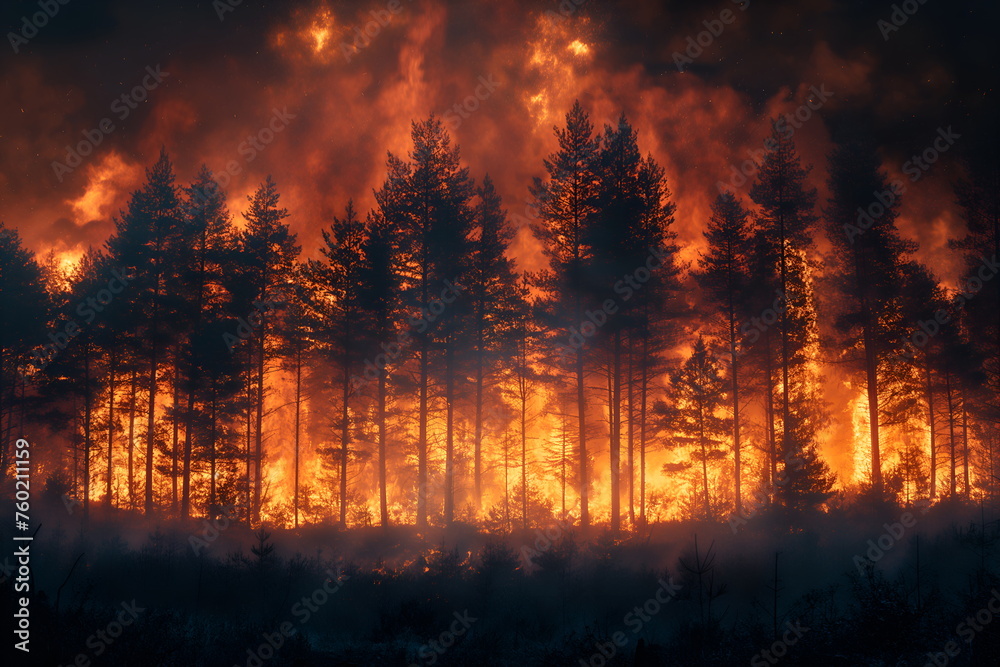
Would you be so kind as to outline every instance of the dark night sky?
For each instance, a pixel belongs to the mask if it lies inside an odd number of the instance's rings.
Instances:
[[[541,158],[552,149],[551,129],[579,96],[599,126],[625,111],[639,129],[641,146],[665,163],[677,199],[680,240],[695,244],[717,181],[763,139],[768,116],[789,112],[808,100],[810,85],[826,85],[835,95],[795,136],[823,198],[824,162],[833,134],[862,132],[879,143],[889,173],[898,174],[908,156],[929,146],[939,127],[953,126],[963,137],[904,203],[902,229],[921,242],[921,258],[948,272],[947,236],[960,226],[949,195],[959,153],[997,144],[991,109],[996,107],[996,3],[926,1],[886,42],[877,23],[894,13],[889,2],[750,2],[743,12],[738,2],[585,2],[559,25],[542,16],[558,3],[410,2],[348,63],[339,45],[388,3],[243,2],[220,21],[212,2],[124,2],[71,0],[17,55],[6,40],[1,52],[0,220],[19,228],[31,248],[77,255],[88,244],[99,245],[111,231],[111,219],[162,145],[171,152],[183,183],[203,161],[217,171],[235,157],[243,168],[229,189],[234,212],[266,173],[274,173],[307,251],[315,247],[319,227],[352,196],[368,207],[371,188],[381,182],[385,151],[406,152],[409,120],[442,112],[474,92],[479,76],[494,75],[501,85],[454,133],[477,178],[488,171],[496,179],[511,211],[521,210],[531,177],[541,172]],[[111,101],[142,81],[145,67],[159,65],[170,75],[76,170],[59,183],[51,163],[65,158],[65,147],[111,114]],[[675,68],[673,54],[728,8],[736,17],[683,74]],[[287,107],[296,119],[250,162],[238,152],[241,141],[267,124],[273,109]],[[38,11],[37,2],[10,2],[0,12],[4,32],[20,29],[21,17]],[[535,266],[538,251],[524,233],[516,249],[525,267]],[[320,47],[315,29],[328,30]],[[587,50],[571,50],[578,39]]]

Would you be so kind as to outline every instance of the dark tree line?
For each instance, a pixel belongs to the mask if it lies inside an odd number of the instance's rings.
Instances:
[[[893,191],[870,141],[844,136],[830,154],[829,201],[821,206],[791,139],[776,129],[746,201],[736,193],[719,194],[704,225],[704,243],[695,267],[681,263],[674,227],[675,204],[662,167],[640,151],[638,135],[624,116],[599,131],[576,103],[531,188],[537,205],[530,229],[549,263],[541,273],[519,273],[511,253],[516,230],[489,175],[477,184],[438,118],[413,123],[411,153],[389,157],[373,211],[359,212],[351,201],[324,227],[318,257],[304,260],[274,179],[259,185],[236,222],[207,167],[189,184],[180,184],[164,151],[114,222],[116,230],[101,249],[90,249],[65,280],[51,263],[38,263],[13,231],[0,227],[0,467],[8,474],[12,441],[24,433],[63,437],[45,448],[46,470],[84,503],[188,518],[238,504],[250,522],[328,517],[340,523],[411,521],[418,526],[494,517],[507,527],[540,521],[554,512],[545,480],[559,485],[558,507],[584,524],[607,521],[612,529],[645,524],[658,493],[707,519],[747,513],[750,495],[793,514],[818,509],[832,497],[834,477],[820,455],[821,438],[840,408],[823,402],[823,376],[833,367],[864,397],[866,469],[860,490],[880,499],[990,494],[997,492],[997,421],[1000,409],[1000,289],[985,269],[1000,251],[996,161],[981,157],[955,191],[969,231],[953,245],[966,258],[966,281],[957,295],[912,258],[916,245],[902,239],[896,226],[901,196],[895,192],[860,230],[858,210],[872,211],[873,193]],[[814,238],[825,229],[832,250],[820,258]],[[537,424],[556,419],[542,443]],[[593,494],[607,499],[595,520]],[[667,482],[652,489],[650,475]]]

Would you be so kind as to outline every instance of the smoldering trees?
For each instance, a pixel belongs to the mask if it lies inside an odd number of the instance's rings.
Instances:
[[[367,216],[365,234],[361,248],[362,262],[359,273],[358,351],[365,360],[365,368],[358,368],[358,374],[352,377],[352,388],[359,393],[374,386],[374,415],[377,443],[378,488],[380,523],[383,528],[389,526],[388,495],[388,483],[390,374],[401,360],[403,352],[397,329],[403,310],[400,278],[398,268],[400,257],[397,234],[392,223],[378,211]]]
[[[721,338],[725,343],[729,365],[729,383],[728,390],[732,419],[732,445],[734,469],[734,496],[735,512],[740,513],[742,509],[741,405],[740,401],[741,359],[746,350],[740,334],[744,322],[749,320],[750,286],[750,241],[751,233],[748,213],[732,193],[718,195],[712,207],[712,216],[704,233],[708,246],[706,252],[701,256],[695,277],[708,297],[711,311],[705,315],[711,320],[721,319]]]
[[[43,364],[42,346],[49,342],[47,327],[52,305],[43,272],[31,252],[26,249],[18,233],[0,222],[0,435],[4,436],[0,450],[0,467],[5,480],[15,434],[24,422],[25,399],[24,394],[26,378],[35,374]]]
[[[757,259],[754,280],[762,288],[761,299],[756,305],[763,312],[775,290],[782,301],[777,325],[777,350],[775,356],[779,371],[776,378],[771,377],[771,328],[763,336],[768,393],[773,391],[776,379],[780,388],[777,399],[780,410],[780,437],[776,433],[777,410],[770,410],[768,429],[772,432],[772,467],[776,469],[780,451],[782,479],[788,480],[778,488],[777,496],[785,507],[802,509],[816,506],[829,495],[833,480],[816,450],[816,435],[824,421],[816,375],[808,361],[819,345],[813,275],[816,268],[811,257],[813,249],[811,238],[817,219],[814,212],[817,191],[806,182],[809,170],[803,166],[789,134],[775,126],[768,141],[771,148],[760,167],[758,178],[750,190],[750,197],[758,208],[755,218]]]
[[[266,393],[265,376],[276,353],[278,340],[272,331],[266,314],[290,285],[300,250],[296,237],[285,222],[289,212],[279,205],[280,196],[275,181],[269,176],[248,199],[248,208],[243,214],[248,225],[239,238],[237,256],[241,285],[234,301],[235,317],[248,317],[256,308],[258,325],[246,347],[250,368],[248,391],[253,403],[251,420],[252,450],[248,451],[253,480],[249,495],[250,512],[254,522],[258,522],[262,503],[264,443],[264,421]]]
[[[656,411],[668,448],[681,448],[691,451],[690,459],[668,467],[669,472],[676,473],[695,465],[701,470],[701,503],[703,515],[706,519],[714,518],[713,503],[710,494],[710,468],[726,457],[724,445],[731,431],[728,422],[718,415],[725,401],[726,381],[721,374],[716,352],[710,349],[704,337],[699,336],[690,355],[681,365],[670,372],[670,387],[665,401],[657,402]]]
[[[481,508],[484,470],[483,454],[485,415],[485,405],[495,393],[494,386],[499,376],[513,359],[521,359],[527,335],[517,318],[525,309],[525,290],[519,289],[514,262],[506,255],[515,231],[510,223],[492,179],[487,175],[477,192],[477,200],[474,210],[474,230],[467,281],[468,319],[471,375],[474,389],[473,440],[474,445],[473,466],[474,501]]]
[[[223,351],[224,337],[221,333],[217,341],[208,334],[214,333],[212,324],[225,309],[231,297],[226,275],[234,258],[236,236],[223,192],[219,189],[207,167],[203,166],[192,184],[185,189],[182,207],[185,224],[182,231],[184,245],[188,248],[179,262],[177,292],[183,297],[179,306],[181,362],[177,372],[184,374],[177,381],[185,398],[183,407],[184,433],[181,504],[180,513],[183,519],[191,514],[193,482],[193,469],[198,459],[207,459],[212,473],[207,498],[208,505],[216,504],[218,421],[220,397],[232,398],[231,389],[219,395],[218,375],[207,366],[208,354],[214,352],[231,357],[232,350]],[[207,414],[203,409],[206,404],[211,406]],[[224,367],[229,365],[221,362],[216,366]]]
[[[581,327],[587,307],[593,307],[593,297],[588,273],[592,265],[594,251],[589,234],[597,212],[599,190],[598,159],[599,143],[593,135],[593,125],[580,104],[576,102],[566,117],[566,127],[555,129],[559,147],[557,151],[545,159],[546,180],[536,179],[532,191],[539,204],[539,217],[533,228],[549,261],[549,269],[539,277],[539,287],[545,292],[550,328],[565,340],[572,328]],[[585,528],[590,522],[587,436],[587,368],[588,344],[578,332],[579,344],[571,351],[559,341],[566,353],[562,355],[571,368],[576,395],[578,485],[580,498],[581,523]]]
[[[387,164],[388,177],[376,197],[381,214],[406,239],[399,245],[403,295],[418,323],[414,331],[417,358],[418,426],[417,525],[427,524],[429,467],[428,450],[428,428],[432,397],[432,358],[441,358],[440,379],[445,413],[444,516],[447,523],[453,520],[455,488],[454,442],[456,395],[460,360],[458,356],[466,332],[467,303],[459,296],[449,294],[450,303],[437,313],[431,313],[431,306],[444,304],[442,295],[463,288],[469,260],[470,238],[473,221],[471,202],[475,189],[467,168],[460,165],[460,151],[451,141],[440,120],[433,118],[413,125],[411,135],[413,146],[407,163],[390,154]]]
[[[137,370],[138,380],[146,372],[145,439],[144,511],[148,514],[154,512],[154,465],[156,457],[157,412],[156,408],[161,366],[172,343],[171,329],[179,320],[172,316],[177,302],[166,286],[172,280],[184,219],[172,163],[164,150],[156,162],[146,173],[146,183],[131,196],[127,209],[116,222],[116,232],[108,243],[109,254],[120,270],[135,277],[130,286],[135,316],[129,324],[136,343],[136,356],[143,359],[142,370]]]
[[[834,148],[829,160],[829,184],[831,195],[827,208],[828,236],[833,247],[833,281],[838,289],[840,310],[835,324],[844,345],[844,359],[863,375],[866,390],[871,442],[871,483],[876,496],[883,493],[883,457],[879,429],[888,392],[884,390],[890,358],[899,339],[899,303],[904,285],[902,270],[905,255],[916,250],[916,243],[902,240],[895,225],[900,203],[899,194],[889,186],[888,179],[869,143],[851,138]]]
[[[322,352],[331,368],[336,369],[332,384],[333,393],[337,400],[335,426],[336,436],[339,446],[336,456],[339,476],[339,523],[346,527],[347,515],[348,473],[351,439],[351,400],[355,390],[351,379],[364,370],[357,367],[361,329],[358,322],[362,307],[362,274],[364,267],[365,224],[357,215],[353,202],[349,202],[342,217],[335,217],[329,229],[323,231],[324,246],[320,249],[324,260],[309,262],[306,272],[310,283],[310,327],[314,329],[315,344]],[[299,360],[307,350],[307,343],[303,338],[302,345],[293,345],[290,350]],[[296,363],[296,386],[301,388],[301,365]]]

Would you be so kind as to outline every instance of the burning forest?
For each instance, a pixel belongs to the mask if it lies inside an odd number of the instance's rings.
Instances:
[[[6,103],[0,110],[0,463],[5,542],[0,584],[10,630],[4,652],[23,665],[736,665],[997,665],[1000,657],[1000,296],[1000,155],[997,134],[995,7],[910,0],[897,4],[833,2],[457,2],[125,3],[13,2],[1,12],[11,50],[0,56]]]

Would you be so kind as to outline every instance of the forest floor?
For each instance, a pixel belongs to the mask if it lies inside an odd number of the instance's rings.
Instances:
[[[615,536],[604,527],[582,531],[559,523],[504,535],[489,535],[463,525],[418,531],[411,527],[340,530],[326,525],[260,533],[240,524],[166,521],[152,523],[141,517],[90,517],[55,511],[43,518],[32,547],[31,656],[15,664],[210,667],[374,665],[752,665],[997,665],[1000,642],[1000,508],[952,502],[927,508],[844,508],[803,519],[797,528],[764,513],[734,531],[727,522],[673,522]],[[0,598],[7,609],[14,606],[17,568],[12,548],[0,556]],[[11,545],[11,527],[1,527],[0,542]]]

